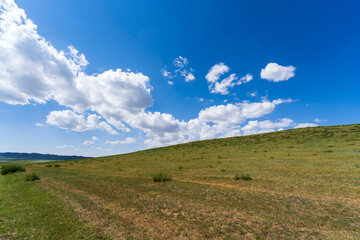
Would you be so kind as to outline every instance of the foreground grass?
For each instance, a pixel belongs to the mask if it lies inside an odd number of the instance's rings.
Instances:
[[[30,229],[35,229],[51,239],[90,239],[94,236],[113,239],[324,239],[357,239],[360,234],[360,185],[360,129],[360,125],[300,129],[250,136],[197,142],[121,155],[86,160],[59,162],[59,168],[48,168],[45,164],[33,164],[26,168],[39,174],[41,180],[33,182],[25,182],[19,173],[0,177],[1,195],[0,218],[26,219],[22,220],[0,222],[0,232],[4,228],[8,238],[42,239],[30,234]],[[173,177],[171,182],[154,182],[152,177],[160,172]],[[60,207],[43,208],[38,199],[43,199],[48,205]],[[242,181],[240,173],[251,176],[252,181]],[[34,214],[37,216],[30,226],[27,220]],[[50,228],[49,223],[64,223]],[[239,181],[235,180],[233,176],[239,176]],[[63,210],[68,214],[62,217]]]
[[[25,174],[15,173],[0,178],[0,239],[64,239],[98,239],[98,235],[82,221],[77,218],[75,212],[67,206],[64,202],[45,191],[42,187],[40,182],[29,182],[25,181]]]

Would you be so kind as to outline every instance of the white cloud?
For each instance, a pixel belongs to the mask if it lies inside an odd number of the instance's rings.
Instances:
[[[105,122],[100,121],[101,117],[95,114],[90,114],[87,118],[83,115],[79,115],[69,110],[62,111],[52,111],[47,117],[47,124],[54,125],[60,128],[65,129],[70,129],[74,131],[83,132],[83,131],[99,129],[104,130],[111,134],[118,134],[110,125]]]
[[[243,77],[239,79],[237,75],[235,74],[234,73],[220,81],[220,77],[224,74],[229,72],[230,68],[223,63],[219,62],[221,63],[216,64],[212,67],[211,68],[205,77],[207,80],[209,85],[209,89],[211,93],[219,93],[223,95],[229,94],[229,89],[233,88],[236,85],[240,85],[247,82],[252,81],[253,77],[250,73],[247,74]]]
[[[42,127],[44,125],[40,123],[36,123],[35,125],[39,127]]]
[[[271,122],[270,120],[259,121],[257,120],[253,121],[249,121],[248,124],[241,128],[241,131],[242,129],[244,135],[256,134],[260,133],[271,132],[278,130],[283,130],[284,127],[286,127],[290,126],[293,122],[294,121],[288,118],[284,118],[279,121],[275,122]]]
[[[188,67],[188,64],[189,62],[187,58],[180,56],[173,60],[173,65],[175,68],[176,69],[172,72],[168,71],[164,68],[160,70],[162,75],[166,78],[170,79],[179,76],[184,77],[184,79],[187,83],[196,79],[192,72],[194,71],[193,69]],[[174,85],[172,81],[168,81],[169,86],[170,85]]]
[[[256,97],[257,95],[257,91],[253,92],[248,92],[248,95],[252,97]]]
[[[215,82],[215,85],[211,85],[211,93],[219,93],[225,95],[229,93],[229,88],[232,88],[235,84],[235,80],[236,82],[237,78],[236,74],[231,74],[230,76],[224,79],[220,82]]]
[[[309,123],[302,123],[298,124],[294,127],[295,129],[300,128],[315,127],[319,126],[317,125],[319,124]]]
[[[191,73],[188,73],[185,77],[185,81],[187,82],[195,80],[195,76]]]
[[[87,140],[83,142],[83,145],[93,145],[94,143],[94,141]]]
[[[266,68],[261,70],[261,78],[264,79],[275,82],[284,81],[285,81],[295,76],[294,72],[296,68],[293,66],[282,66],[276,63],[270,63],[265,67]]]
[[[230,68],[223,63],[221,61],[220,63],[213,66],[211,68],[205,77],[209,83],[213,83],[217,82],[220,78],[220,76],[228,72],[229,72]]]
[[[79,53],[74,47],[70,46],[68,52],[58,51],[45,39],[37,34],[37,27],[13,1],[1,2],[0,25],[0,101],[12,104],[28,104],[32,101],[40,103],[45,103],[50,100],[55,100],[61,105],[71,108],[75,112],[91,111],[96,112],[109,122],[122,131],[129,131],[122,121],[129,114],[137,114],[152,105],[153,101],[150,91],[149,78],[141,73],[124,72],[120,69],[106,71],[100,74],[86,75],[83,70],[88,63],[84,55]],[[111,127],[105,122],[101,122],[99,127],[111,132]],[[81,129],[82,125],[78,127],[74,126],[70,129]]]
[[[136,139],[134,138],[128,137],[123,140],[110,141],[108,140],[104,143],[112,145],[123,144],[132,144],[136,142]]]
[[[94,141],[98,140],[99,139],[95,136],[93,136],[92,139]]]
[[[244,77],[240,78],[240,79],[237,83],[238,85],[249,82],[252,80],[253,80],[253,75],[248,73],[248,75],[247,73]]]
[[[222,105],[212,106],[208,108],[204,109],[200,111],[198,119],[201,121],[206,122],[218,123],[223,122],[237,123],[241,123],[246,119],[243,115],[241,107],[232,104],[228,104],[226,105]]]
[[[325,122],[328,120],[316,118],[313,120],[317,123]]]
[[[60,146],[56,146],[57,149],[65,149],[74,148],[74,146],[70,145],[62,145]]]
[[[186,121],[177,119],[170,114],[145,110],[153,104],[151,93],[150,79],[141,73],[136,73],[119,69],[105,71],[101,73],[89,75],[84,72],[88,63],[84,55],[79,53],[74,47],[70,46],[66,52],[57,50],[51,43],[37,33],[37,27],[14,2],[10,1],[1,1],[0,28],[0,101],[13,104],[45,103],[52,100],[69,109],[61,111],[53,111],[48,114],[46,122],[63,129],[69,129],[80,132],[90,130],[100,129],[116,135],[118,130],[128,132],[132,129],[139,129],[146,133],[147,138],[145,142],[149,147],[160,146],[202,139],[241,135],[240,124],[249,119],[260,117],[273,111],[277,105],[288,101],[281,99],[271,101],[265,100],[253,103],[247,102],[232,104],[213,106],[200,111],[197,118]],[[188,67],[189,61],[183,57],[178,57],[174,62],[176,74],[193,81],[193,70]],[[206,77],[208,82],[215,85],[223,74],[229,72],[229,67],[220,62],[212,67]],[[227,92],[238,80],[237,75],[231,75],[218,83],[218,93]],[[250,80],[250,76],[239,79],[243,83]]]
[[[176,58],[175,58],[173,62],[173,65],[179,68],[185,68],[188,63],[188,59],[184,57],[180,56]]]
[[[263,100],[263,102],[258,102],[254,103],[244,102],[236,104],[218,105],[209,107],[200,111],[198,117],[187,122],[177,120],[170,115],[162,116],[163,128],[155,124],[158,120],[156,119],[151,126],[144,130],[144,126],[140,127],[142,129],[146,132],[149,138],[144,142],[150,147],[154,147],[191,141],[222,137],[236,136],[242,134],[240,126],[244,121],[248,119],[261,117],[274,111],[277,105],[291,101],[290,100],[278,99],[273,101]]]
[[[170,72],[165,69],[161,69],[160,71],[163,76],[167,78],[173,78],[173,77]]]

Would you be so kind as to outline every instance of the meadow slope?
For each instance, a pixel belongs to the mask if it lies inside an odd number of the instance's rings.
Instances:
[[[195,142],[120,155],[82,160],[55,162],[61,166],[55,167],[55,163],[25,164],[27,172],[35,172],[41,177],[40,181],[26,182],[24,178],[25,173],[17,173],[0,176],[0,239],[359,239],[360,233],[360,124],[352,125],[296,129],[272,133]],[[153,182],[152,175],[161,172],[172,175],[172,182]],[[252,180],[234,180],[236,174],[250,174]]]

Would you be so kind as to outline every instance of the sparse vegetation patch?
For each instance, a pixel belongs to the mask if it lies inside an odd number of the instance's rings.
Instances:
[[[153,177],[153,181],[156,182],[160,182],[171,181],[172,178],[171,177],[169,174],[164,173],[160,172],[162,173],[154,174]]]
[[[35,173],[29,173],[31,174],[28,174],[25,176],[25,180],[28,181],[33,181],[40,180],[40,177]]]
[[[24,167],[20,165],[6,165],[1,167],[1,174],[4,175],[5,175],[9,173],[21,172],[25,172],[26,171],[25,167]]]
[[[252,178],[251,178],[250,174],[243,174],[239,175],[241,174],[236,174],[234,178],[236,180],[252,180]]]

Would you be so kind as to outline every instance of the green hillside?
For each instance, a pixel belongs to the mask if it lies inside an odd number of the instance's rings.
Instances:
[[[60,166],[46,163],[26,165],[26,173],[16,173],[0,176],[0,239],[359,239],[360,233],[360,124],[353,125],[297,129],[257,135],[202,141],[120,155],[81,160],[57,162]],[[172,181],[154,182],[152,176],[160,173],[171,175]],[[24,181],[25,175],[30,172],[36,173],[42,178],[38,181]],[[243,180],[241,176],[249,176],[253,180]]]

